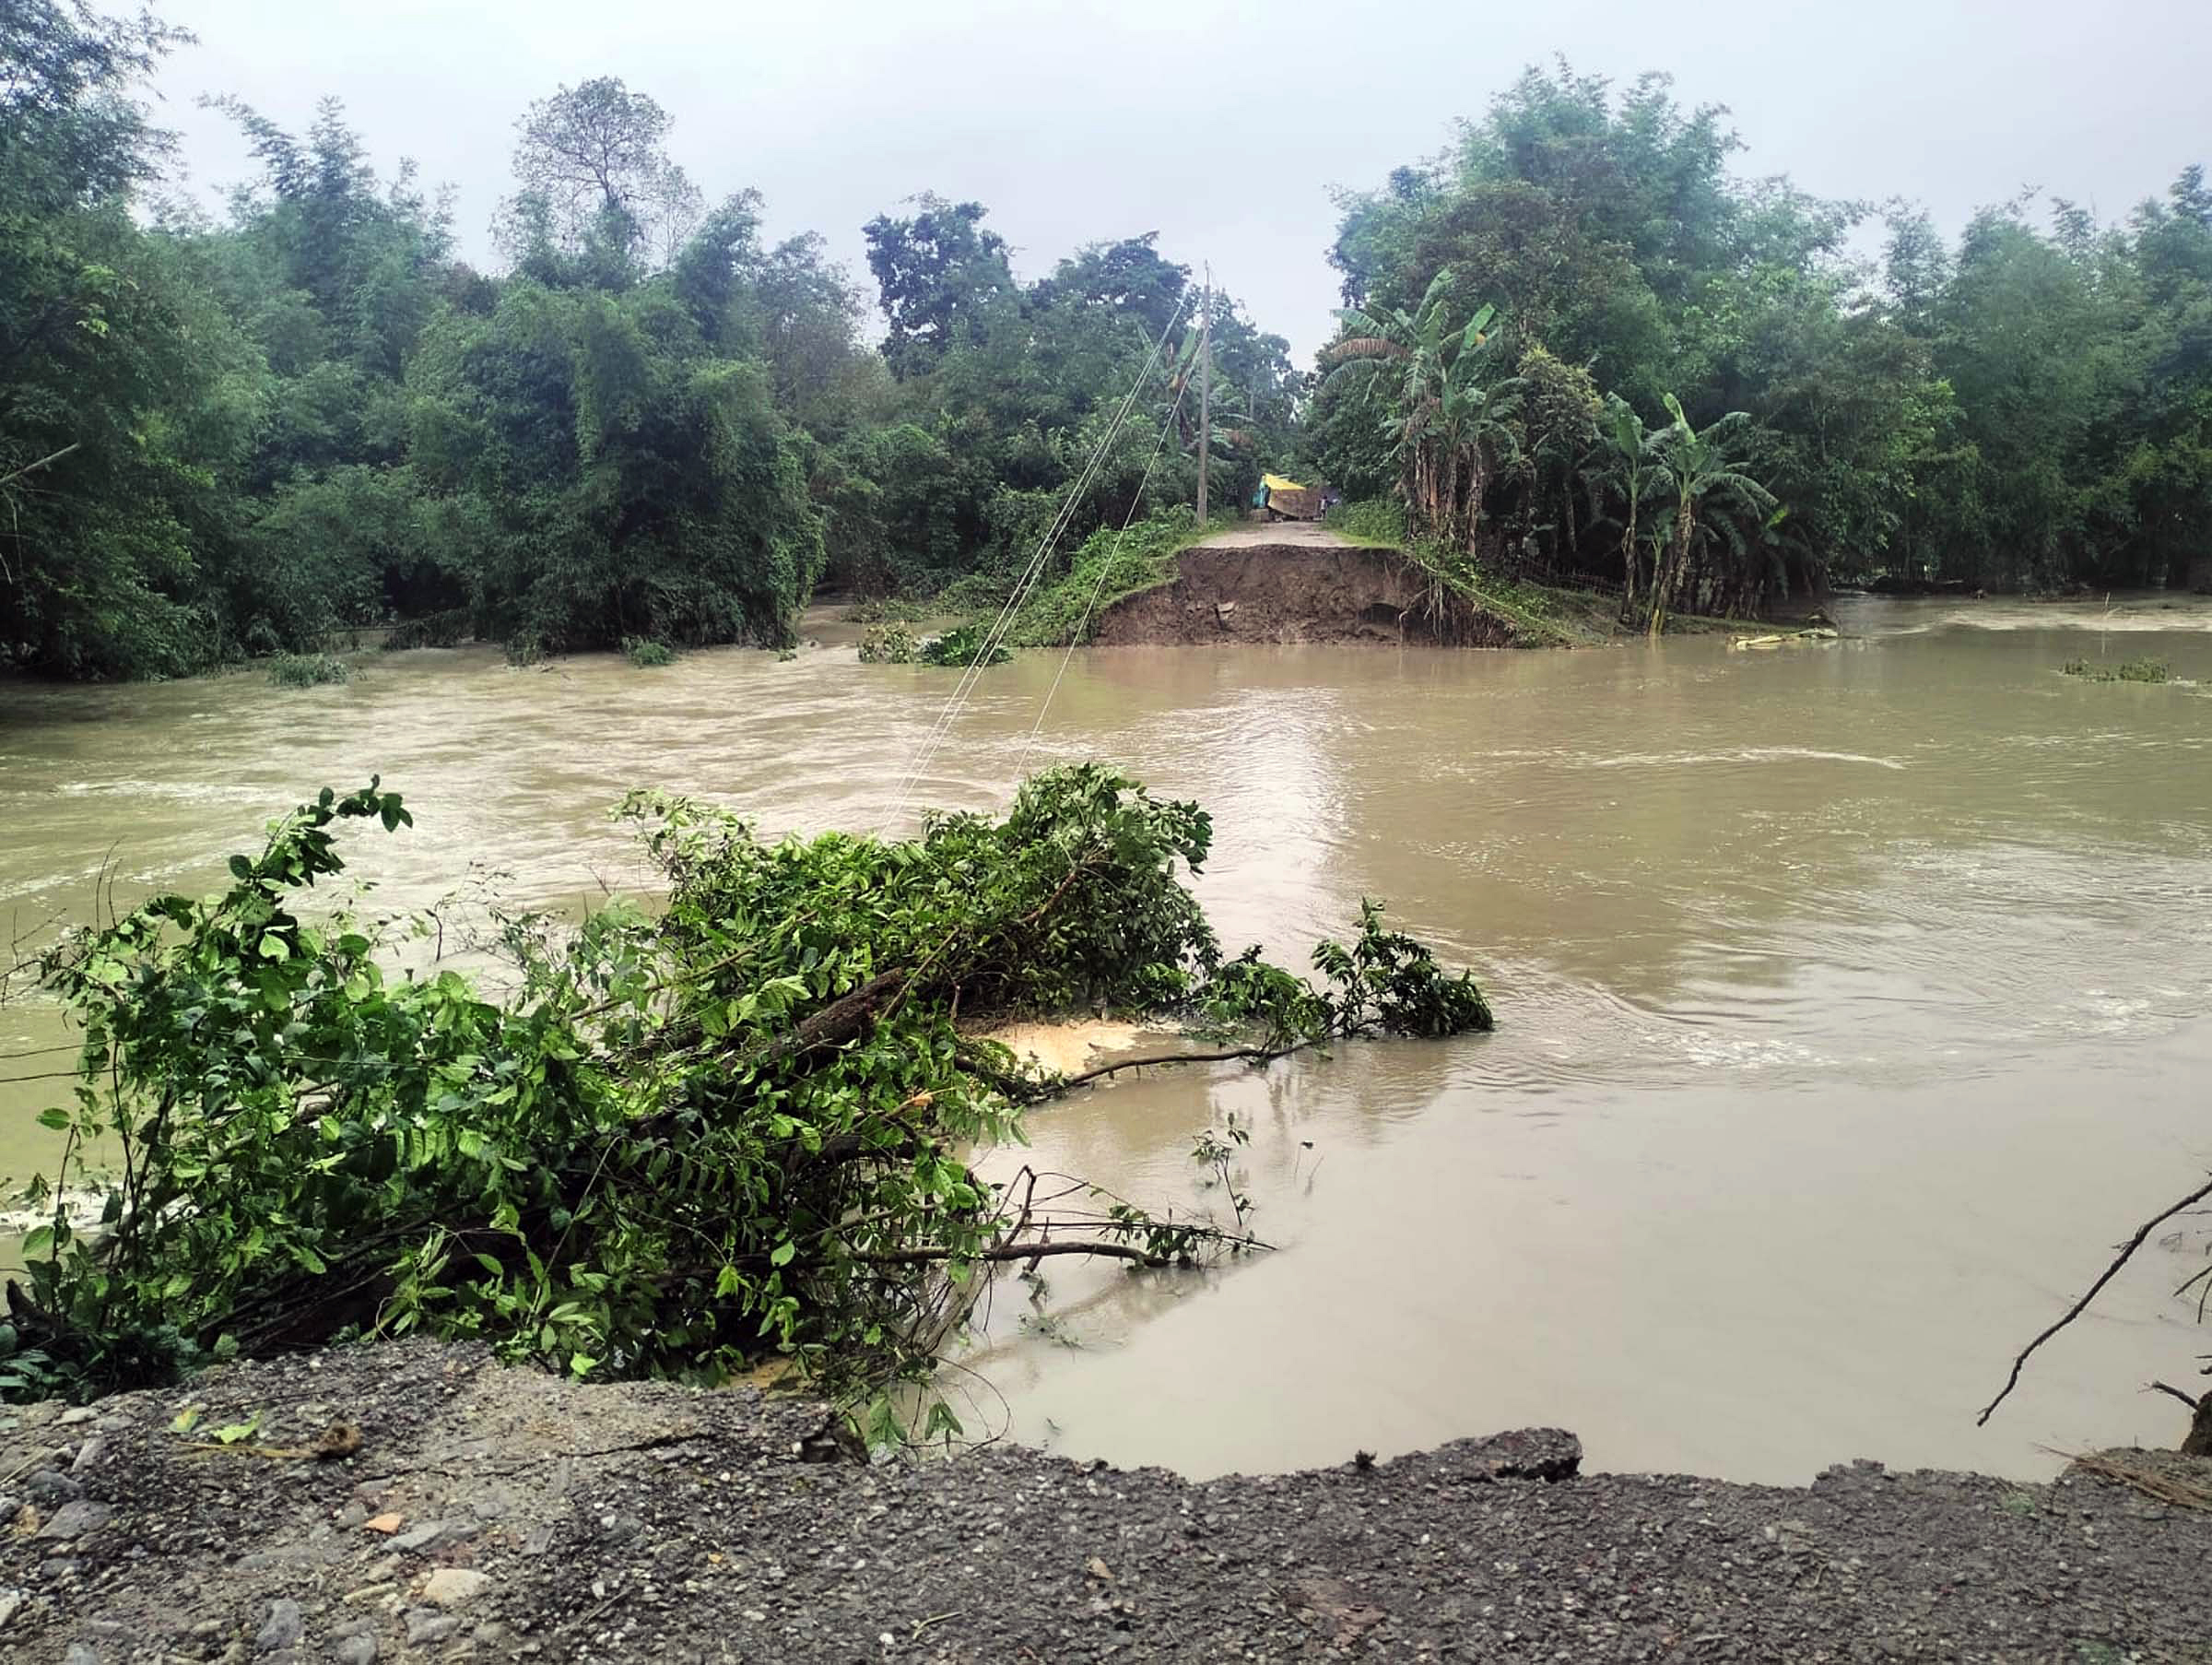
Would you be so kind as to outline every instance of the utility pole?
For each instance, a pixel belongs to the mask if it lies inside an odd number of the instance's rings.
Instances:
[[[1197,499],[1196,509],[1198,522],[1203,526],[1208,518],[1208,476],[1210,455],[1210,267],[1209,264],[1202,301],[1200,351],[1201,366],[1201,395]]]

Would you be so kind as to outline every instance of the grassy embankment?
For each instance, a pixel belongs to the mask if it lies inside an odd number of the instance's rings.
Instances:
[[[1571,588],[1518,580],[1482,567],[1474,556],[1406,537],[1403,507],[1384,499],[1339,505],[1329,513],[1328,526],[1361,547],[1394,549],[1471,603],[1509,621],[1522,636],[1522,646],[1595,645],[1638,632],[1621,625],[1619,595],[1608,590]],[[1677,612],[1669,616],[1665,628],[1668,634],[1702,634],[1736,628],[1742,621]]]
[[[1233,525],[1232,519],[1220,515],[1203,526],[1186,508],[1118,528],[1100,528],[1076,549],[1065,574],[1035,586],[1016,616],[1006,638],[1015,647],[1047,647],[1086,640],[1096,620],[1120,600],[1173,581],[1175,555]],[[956,581],[929,604],[932,613],[993,615],[1005,604],[1012,581],[1000,575],[979,573]]]
[[[1185,510],[1134,524],[1124,532],[1101,528],[1077,549],[1066,573],[1033,590],[1012,623],[1008,638],[1016,646],[1044,647],[1087,640],[1094,622],[1117,602],[1174,581],[1177,554],[1237,524],[1226,515],[1202,527]],[[1604,640],[1609,632],[1609,599],[1516,583],[1446,558],[1441,551],[1409,547],[1404,537],[1402,513],[1385,502],[1343,505],[1328,522],[1352,546],[1395,551],[1466,600],[1507,621],[1523,645],[1547,646]],[[1009,585],[1003,577],[977,573],[942,591],[928,607],[934,614],[988,614],[1003,605]]]
[[[1522,646],[1566,646],[1605,640],[1610,633],[1610,608],[1598,598],[1518,582],[1481,569],[1473,557],[1407,537],[1403,506],[1380,499],[1335,505],[1326,516],[1328,527],[1359,547],[1393,550],[1469,604],[1505,620]]]
[[[1327,525],[1352,546],[1394,552],[1470,605],[1504,620],[1523,647],[1597,644],[1619,637],[1618,598],[1611,594],[1536,585],[1484,569],[1473,557],[1406,538],[1402,508],[1382,500],[1340,505],[1329,514]],[[1134,524],[1124,532],[1101,528],[1077,549],[1065,573],[1033,590],[1009,629],[1007,640],[1017,647],[1045,647],[1085,640],[1097,619],[1120,601],[1174,581],[1176,555],[1236,523],[1221,516],[1202,528],[1186,511]],[[912,610],[936,616],[993,615],[1004,603],[1011,582],[1002,575],[974,574],[959,581]],[[1668,622],[1669,632],[1696,633],[1728,628],[1726,621],[1679,615]]]

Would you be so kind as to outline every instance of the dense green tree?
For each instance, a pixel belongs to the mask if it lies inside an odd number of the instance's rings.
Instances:
[[[2207,192],[2196,169],[2117,229],[2062,201],[2040,227],[2025,200],[1983,211],[1952,250],[1920,209],[1894,203],[1877,271],[1851,259],[1846,242],[1865,207],[1809,197],[1783,181],[1745,181],[1730,169],[1739,145],[1716,107],[1683,111],[1657,76],[1622,90],[1565,66],[1527,72],[1435,162],[1394,171],[1381,190],[1346,195],[1332,255],[1348,300],[1375,318],[1434,308],[1453,319],[1493,304],[1519,362],[1574,367],[1665,435],[1660,412],[1676,396],[1691,434],[1739,411],[1732,467],[1783,505],[1741,549],[1717,535],[1688,551],[1682,595],[1749,608],[1837,579],[1997,585],[2184,583],[2212,578],[2197,565],[2207,513]],[[1494,474],[1478,514],[1463,517],[1480,559],[1525,569],[1600,573],[1639,589],[1640,541],[1569,515],[1559,488],[1582,443],[1621,508],[1618,450],[1559,430],[1553,403],[1523,396],[1517,467]],[[1348,390],[1330,384],[1315,398],[1305,440],[1324,473],[1355,490],[1371,491],[1391,474]],[[1407,393],[1399,419],[1430,407]]]
[[[978,202],[951,203],[930,193],[914,199],[915,214],[900,218],[880,214],[864,227],[869,266],[878,284],[888,327],[881,351],[901,380],[935,368],[959,341],[979,342],[988,337],[993,317],[1014,308],[1018,292],[1004,238],[982,226],[988,211]]]
[[[1191,268],[1168,261],[1157,252],[1157,231],[1137,237],[1087,246],[1059,265],[1053,276],[1036,286],[1035,300],[1042,305],[1088,309],[1139,322],[1156,338],[1167,333],[1191,301]]]
[[[1415,529],[1459,546],[1475,538],[1496,467],[1516,443],[1511,419],[1517,412],[1520,381],[1501,372],[1498,337],[1490,330],[1496,309],[1485,305],[1467,317],[1455,309],[1456,275],[1447,267],[1435,275],[1416,309],[1346,310],[1343,337],[1324,355],[1332,377],[1359,381],[1390,445]]]
[[[219,622],[207,607],[207,560],[231,537],[233,513],[219,481],[239,458],[257,420],[261,372],[253,351],[173,248],[143,233],[130,214],[130,193],[158,167],[164,144],[131,97],[135,84],[181,36],[147,18],[113,20],[54,0],[0,0],[0,658],[69,676],[175,673],[206,662],[218,650]]]
[[[525,653],[650,634],[680,641],[784,641],[811,589],[992,592],[1040,560],[1057,572],[1093,531],[1191,500],[1202,455],[1218,504],[1242,502],[1268,467],[1408,503],[1414,532],[1520,576],[1618,584],[1629,608],[1753,610],[1834,580],[2001,585],[2212,584],[2212,191],[2195,166],[2116,226],[2065,202],[1994,206],[1948,245],[1922,210],[1891,202],[1879,259],[1854,261],[1847,240],[1868,210],[1738,175],[1724,112],[1680,106],[1661,76],[1619,88],[1561,65],[1524,74],[1439,157],[1344,196],[1331,257],[1351,309],[1312,377],[1225,292],[1161,254],[1152,231],[1086,244],[1025,285],[982,205],[924,195],[864,228],[884,337],[867,338],[863,294],[811,232],[764,246],[756,192],[707,205],[668,150],[669,113],[608,76],[561,88],[524,114],[500,234],[509,269],[480,274],[455,259],[448,206],[404,168],[385,180],[335,100],[298,133],[223,99],[260,167],[218,222],[158,193],[165,144],[135,100],[145,76],[182,36],[148,18],[107,18],[71,0],[0,0],[0,663],[68,676],[174,675],[249,652],[313,648],[340,626],[392,625],[411,641],[488,633]]]
[[[721,359],[707,351],[697,321],[664,281],[619,293],[554,289],[517,278],[488,318],[448,313],[427,338],[412,368],[413,466],[420,490],[467,532],[467,545],[441,551],[450,569],[465,575],[479,630],[533,652],[608,644],[632,634],[681,643],[787,640],[793,614],[820,570],[821,536],[794,436],[774,407],[768,370],[755,360]]]

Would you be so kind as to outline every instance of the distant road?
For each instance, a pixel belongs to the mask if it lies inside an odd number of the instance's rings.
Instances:
[[[1192,547],[1207,549],[1291,545],[1312,547],[1353,547],[1348,539],[1317,521],[1285,521],[1276,522],[1246,522]]]

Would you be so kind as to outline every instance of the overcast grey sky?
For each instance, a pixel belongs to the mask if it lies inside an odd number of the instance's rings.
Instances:
[[[1156,230],[1171,258],[1203,262],[1305,361],[1327,334],[1336,290],[1323,254],[1334,224],[1328,187],[1376,184],[1393,166],[1433,153],[1527,63],[1555,54],[1624,82],[1647,68],[1672,72],[1684,102],[1721,101],[1748,146],[1738,165],[1831,196],[1920,198],[1952,232],[1975,207],[2034,184],[2115,217],[2193,160],[2212,161],[2212,0],[2113,0],[2100,7],[2046,0],[1556,0],[1548,6],[1359,6],[1307,0],[1119,0],[1110,5],[908,0],[869,4],[570,0],[162,0],[161,14],[201,37],[169,64],[159,83],[194,186],[207,192],[247,177],[250,160],[227,123],[193,104],[201,92],[235,93],[283,124],[304,128],[319,96],[338,95],[383,172],[403,154],[458,188],[457,226],[465,253],[486,259],[493,206],[505,192],[514,119],[531,100],[598,73],[657,99],[677,121],[670,148],[712,197],[751,184],[764,192],[771,237],[814,228],[865,280],[861,223],[920,190],[983,201],[1029,278],[1082,242]]]

